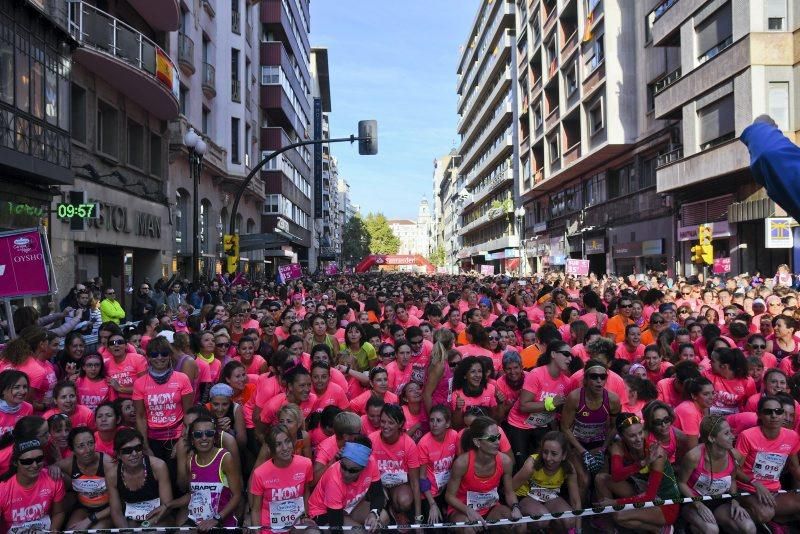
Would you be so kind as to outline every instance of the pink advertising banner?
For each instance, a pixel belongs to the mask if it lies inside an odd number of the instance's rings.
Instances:
[[[298,279],[302,277],[302,270],[300,264],[292,263],[293,264],[282,265],[278,267],[281,278],[284,283],[293,280]]]
[[[731,259],[729,256],[724,258],[715,258],[713,264],[713,274],[722,274],[731,272]]]
[[[330,276],[339,274],[338,266],[335,264],[330,264],[332,265],[328,265],[325,269],[325,274]]]
[[[43,249],[41,237],[39,231],[35,229],[7,233],[0,235],[0,298],[18,297],[28,295],[44,295],[50,292],[49,274],[46,256]]]
[[[571,259],[566,259],[565,272],[568,276],[569,275],[585,276],[589,274],[590,263],[589,260]]]
[[[480,267],[480,271],[482,275],[487,276],[491,276],[495,274],[495,266],[491,265],[481,265]]]

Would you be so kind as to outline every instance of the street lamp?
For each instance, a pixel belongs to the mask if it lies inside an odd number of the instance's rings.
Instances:
[[[190,173],[193,183],[193,243],[192,254],[193,280],[196,288],[200,279],[200,268],[199,264],[200,246],[200,213],[199,188],[199,182],[202,169],[202,161],[207,149],[207,145],[203,139],[190,127],[184,137],[184,143],[188,150],[189,154],[189,161]]]
[[[520,276],[524,276],[526,271],[525,267],[526,261],[524,254],[524,244],[523,240],[524,236],[524,223],[525,211],[524,207],[520,206],[515,211],[515,213],[518,225],[519,253],[519,258],[520,266],[519,268]]]

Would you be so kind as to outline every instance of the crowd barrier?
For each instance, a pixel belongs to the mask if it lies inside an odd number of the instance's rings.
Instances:
[[[728,500],[734,498],[755,495],[749,492],[738,492],[711,496],[699,496],[690,498],[670,499],[657,499],[631,504],[603,506],[530,516],[524,516],[516,521],[506,519],[496,520],[485,520],[486,525],[482,528],[488,529],[506,527],[522,524],[562,519],[577,518],[583,518],[617,512],[677,504],[684,504],[696,502]],[[56,531],[41,531],[50,534],[79,534],[83,533],[102,534],[109,534],[139,532],[196,532],[196,527],[141,527],[137,528],[118,528]],[[391,525],[381,527],[380,531],[391,531],[415,529],[469,528],[478,525],[471,522],[444,522],[431,524]],[[301,525],[292,527],[297,530],[315,529],[325,531],[342,531],[363,530],[361,526],[345,526],[341,527],[321,526],[312,527]],[[224,527],[214,528],[215,532],[226,531],[253,532],[271,528],[267,526],[244,526],[240,527]],[[800,493],[800,488],[791,490],[782,490],[776,493]]]

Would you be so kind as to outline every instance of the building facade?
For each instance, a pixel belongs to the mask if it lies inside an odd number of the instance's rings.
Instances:
[[[170,123],[170,177],[169,198],[174,226],[173,269],[188,275],[193,271],[191,262],[195,233],[200,235],[200,273],[202,278],[210,278],[224,270],[225,263],[222,236],[228,233],[232,207],[237,192],[253,166],[258,163],[258,108],[255,89],[259,50],[255,22],[259,8],[243,0],[181,4],[179,30],[170,36],[172,56],[179,69],[179,118]],[[234,218],[235,230],[240,235],[260,232],[260,220],[265,198],[263,176],[256,175],[245,191]],[[184,137],[191,127],[205,140],[208,150],[203,159],[198,188],[198,219],[194,218],[193,178],[190,168],[189,151],[184,144]],[[242,252],[239,269],[256,277],[265,271],[263,250]]]
[[[434,160],[434,170],[433,189],[434,205],[432,231],[435,241],[431,243],[431,248],[436,249],[440,246],[444,248],[444,266],[449,273],[457,272],[457,260],[456,256],[460,248],[461,238],[458,233],[458,224],[459,214],[457,202],[458,198],[458,164],[460,159],[455,148],[447,155]]]
[[[432,218],[429,205],[427,199],[423,198],[420,202],[418,209],[418,215],[415,221],[404,219],[393,219],[386,221],[394,234],[400,240],[400,244],[397,254],[404,255],[420,255],[426,258],[430,255],[430,237],[432,226]]]
[[[260,145],[262,158],[295,142],[311,139],[313,134],[312,121],[313,117],[310,68],[311,52],[309,41],[310,25],[309,0],[265,0],[257,4],[260,11],[260,80],[259,97],[260,119]],[[283,153],[262,170],[267,196],[261,220],[262,232],[272,233],[277,229],[285,236],[292,236],[281,248],[265,251],[265,257],[274,264],[298,262],[314,271],[312,246],[315,211],[313,201],[313,148],[304,146]]]
[[[77,282],[99,276],[107,287],[114,288],[119,295],[126,295],[126,289],[146,277],[154,280],[171,269],[173,243],[173,220],[168,193],[169,122],[179,115],[178,71],[168,52],[170,39],[180,25],[180,9],[178,1],[102,3],[102,7],[89,1],[78,0],[67,3],[67,27],[77,46],[73,52],[70,93],[71,161],[74,183],[61,189],[60,201],[72,201],[79,196],[99,205],[98,217],[90,220],[51,219],[50,237],[58,285],[65,292]]]
[[[509,266],[509,260],[518,257],[518,237],[513,219],[513,207],[518,198],[518,168],[519,128],[516,80],[515,5],[513,1],[503,0],[499,1],[483,0],[464,44],[457,71],[458,114],[459,118],[457,129],[460,139],[458,153],[460,157],[459,176],[457,186],[461,203],[458,235],[461,239],[461,248],[456,256],[465,270],[481,264],[491,264],[503,271]]]

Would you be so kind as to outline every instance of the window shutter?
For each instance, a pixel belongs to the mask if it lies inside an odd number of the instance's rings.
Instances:
[[[713,14],[697,28],[697,45],[698,55],[702,55],[712,48],[732,35],[732,17],[731,4],[728,3]]]
[[[705,107],[698,111],[700,127],[700,143],[701,145],[716,139],[735,130],[733,99],[733,95],[729,94],[721,99]]]
[[[766,0],[766,14],[767,18],[786,18],[786,0]]]

